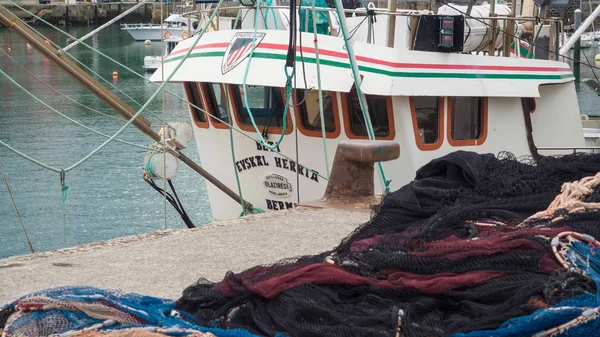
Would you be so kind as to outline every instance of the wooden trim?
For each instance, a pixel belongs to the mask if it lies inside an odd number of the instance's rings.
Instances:
[[[342,111],[344,111],[344,128],[346,135],[349,139],[369,139],[369,136],[359,136],[354,134],[350,125],[350,118],[348,104],[348,93],[340,93],[341,101]],[[386,137],[376,136],[375,139],[380,140],[393,140],[395,137],[395,127],[393,113],[392,99],[389,95],[386,98],[386,104],[388,115],[389,129],[389,133]]]
[[[200,121],[197,117],[195,112],[195,108],[189,104],[193,99],[191,93],[189,92],[187,84],[197,85],[200,95],[201,102],[197,105],[207,112],[206,106],[202,92],[202,86],[197,82],[183,82],[183,85],[187,100],[188,100],[188,106],[190,112],[192,116],[192,119],[195,125],[200,128],[209,128],[209,124],[206,112],[204,115],[207,121]]]
[[[210,85],[213,83],[201,83],[200,86],[202,99],[203,99],[205,109],[208,113],[210,122],[215,129],[229,129],[229,126],[219,121],[214,117],[218,112],[212,111],[212,107],[209,101],[208,93],[206,89],[206,85]],[[228,111],[230,102],[227,101],[224,89],[222,84],[218,84],[221,91],[222,96],[226,101],[227,106],[225,107]],[[231,120],[229,123],[232,124]],[[219,83],[214,83],[217,84]]]
[[[337,100],[338,96],[335,92],[331,92],[333,105],[334,117],[334,122],[335,130],[331,132],[326,131],[325,133],[327,139],[335,139],[341,134],[340,117],[341,112]],[[322,131],[312,130],[305,128],[302,121],[301,111],[302,111],[301,107],[295,107],[294,111],[296,118],[296,123],[297,127],[301,134],[311,137],[322,137]],[[294,90],[293,97],[293,102],[297,105],[296,100],[297,101],[295,92]]]
[[[488,97],[481,97],[482,101],[481,131],[480,132],[479,138],[475,139],[461,140],[454,140],[452,137],[452,106],[451,102],[453,97],[447,97],[447,114],[448,118],[447,123],[447,139],[451,146],[476,146],[480,145],[484,143],[487,137],[488,127]]]
[[[233,103],[233,115],[235,115],[235,119],[238,126],[241,130],[249,132],[257,132],[252,125],[247,125],[242,123],[240,115],[238,109],[238,105],[231,85],[227,85],[227,89]],[[289,110],[287,116],[287,127],[285,131],[285,135],[291,134],[293,130],[293,124],[291,116],[290,118],[291,107],[288,107]],[[268,134],[281,134],[283,128],[274,126],[270,126],[268,129]],[[261,133],[264,132],[265,126],[258,126]],[[285,98],[282,94],[282,99],[285,103]]]
[[[435,150],[441,147],[443,143],[444,137],[444,97],[438,97],[438,138],[435,143],[427,144],[421,142],[418,131],[418,126],[416,112],[413,97],[409,97],[409,102],[412,118],[413,128],[415,139],[416,144],[419,149],[423,151],[428,151]]]

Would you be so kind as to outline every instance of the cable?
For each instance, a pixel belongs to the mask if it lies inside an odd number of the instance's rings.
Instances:
[[[166,192],[164,189],[159,187],[150,176],[144,173],[143,180],[147,182],[151,187],[164,196],[165,200],[169,202],[181,217],[184,222],[189,229],[196,228],[196,227],[193,223],[184,209],[183,206],[178,197],[172,182],[171,179],[166,179],[164,184],[168,183],[173,193]]]

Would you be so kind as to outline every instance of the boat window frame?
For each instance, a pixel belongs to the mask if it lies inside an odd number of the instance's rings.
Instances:
[[[227,98],[228,98],[225,91],[224,84],[220,83],[212,82],[200,82],[201,94],[205,103],[205,111],[207,111],[209,116],[210,122],[215,128],[220,129],[229,129],[229,125],[222,122],[215,118],[215,114],[212,104],[210,103],[210,99],[209,89],[207,89],[207,86],[215,84],[219,85],[220,91],[221,89],[221,94],[224,99],[226,103],[225,108],[228,112],[230,103]],[[230,118],[233,114],[230,110],[229,112]],[[229,120],[228,124],[232,124],[232,120]],[[214,92],[211,87],[210,92]],[[216,97],[212,97],[216,102]]]
[[[339,95],[341,98],[341,104],[344,116],[344,129],[346,136],[350,139],[369,139],[368,135],[363,136],[361,135],[356,135],[352,129],[350,122],[351,119],[348,101],[350,97],[350,92],[343,92]],[[395,139],[396,132],[395,131],[395,126],[393,112],[393,104],[391,96],[373,95],[366,95],[368,100],[368,96],[374,96],[385,97],[386,101],[387,115],[389,126],[389,131],[387,136],[375,136],[375,140],[391,140]]]
[[[209,128],[209,124],[207,115],[206,111],[206,105],[202,93],[202,88],[198,82],[183,82],[184,91],[187,99],[187,104],[192,117],[192,119],[195,125],[200,128]],[[195,85],[198,91],[200,102],[193,102],[192,95],[190,92],[189,85]],[[198,111],[198,115],[196,112],[198,109],[191,105],[190,102],[195,105],[199,107],[205,111]],[[204,120],[198,116],[201,114],[204,118]]]
[[[297,127],[301,134],[310,137],[315,137],[322,138],[322,132],[321,127],[317,130],[307,128],[304,123],[305,123],[304,116],[306,116],[306,105],[304,101],[300,106],[295,107],[294,109],[296,120]],[[333,91],[326,91],[331,94],[333,111],[334,117],[334,131],[327,131],[326,129],[325,135],[327,139],[333,139],[338,138],[341,132],[340,113],[338,99],[339,94]],[[297,91],[304,91],[304,89],[296,89],[293,93],[293,100],[294,104],[298,104],[299,98],[298,100]]]
[[[438,119],[438,130],[437,141],[434,143],[427,143],[421,142],[419,135],[419,128],[417,118],[416,110],[414,102],[413,96],[409,96],[409,104],[411,112],[412,121],[415,140],[417,146],[420,150],[425,151],[430,151],[439,149],[443,143],[444,139],[444,123],[445,111],[444,96],[437,96],[437,101],[438,103],[437,109]],[[436,96],[426,96],[429,97],[436,97]]]
[[[247,132],[256,132],[252,124],[244,124],[240,113],[240,109],[245,109],[241,101],[238,101],[239,91],[237,96],[235,95],[234,86],[241,86],[241,84],[226,84],[227,88],[232,104],[233,115],[235,116],[235,122],[240,129]],[[292,133],[294,126],[291,116],[292,107],[288,105],[287,122],[287,127],[285,131],[285,135],[288,135]],[[282,127],[278,126],[269,126],[268,130],[268,134],[282,134]],[[279,87],[272,87],[277,88],[282,98],[283,103],[285,104],[285,100],[284,89]],[[257,125],[260,132],[264,133],[265,126]],[[269,86],[259,86],[264,88]]]
[[[475,139],[467,139],[455,140],[452,135],[453,117],[454,117],[452,109],[452,99],[456,97],[452,96],[447,98],[447,117],[448,115],[447,124],[447,138],[450,145],[455,147],[462,146],[478,146],[483,144],[487,138],[488,128],[488,97],[460,96],[461,97],[472,97],[476,98],[481,99],[481,108],[480,112],[481,116],[481,129],[479,133],[479,137]]]

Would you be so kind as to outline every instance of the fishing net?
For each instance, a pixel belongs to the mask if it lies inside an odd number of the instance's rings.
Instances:
[[[91,287],[59,287],[30,294],[0,309],[0,331],[4,337],[50,336],[64,334],[71,336],[98,336],[102,335],[119,336],[127,336],[188,335],[202,337],[230,337],[237,336],[249,337],[256,336],[244,330],[223,330],[216,328],[201,327],[192,323],[193,319],[187,314],[174,309],[174,301],[135,294],[126,294],[112,290],[103,290]]]
[[[507,152],[495,155],[458,151],[430,162],[419,170],[413,182],[385,196],[370,220],[351,233],[331,251],[279,261],[273,265],[253,267],[240,273],[228,272],[222,281],[215,283],[202,279],[184,290],[181,298],[175,302],[132,294],[123,295],[89,288],[77,289],[70,288],[30,295],[0,311],[0,329],[4,326],[6,336],[28,336],[32,332],[62,332],[75,329],[82,334],[138,333],[171,334],[213,334],[217,336],[371,336],[410,337],[454,336],[458,337],[499,336],[598,336],[600,245],[596,240],[600,234],[600,155],[582,154],[535,158],[517,158]]]
[[[293,336],[445,336],[469,331],[498,329],[507,320],[532,314],[566,299],[596,292],[596,284],[586,276],[564,269],[552,250],[551,240],[562,232],[573,231],[596,236],[600,228],[599,217],[592,199],[598,196],[595,186],[579,187],[579,196],[569,192],[564,198],[578,202],[551,206],[565,182],[574,182],[600,173],[600,156],[585,154],[536,158],[517,158],[507,152],[495,155],[459,151],[430,162],[419,170],[413,182],[385,196],[371,220],[358,228],[331,251],[284,261],[268,266],[257,266],[237,274],[229,273],[218,284],[202,280],[184,290],[175,307],[194,315],[198,324],[230,328],[242,328],[257,334],[270,336],[281,333]]]

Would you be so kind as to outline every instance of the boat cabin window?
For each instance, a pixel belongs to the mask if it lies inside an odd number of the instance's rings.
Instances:
[[[413,125],[415,133],[417,145],[422,150],[433,150],[439,148],[443,140],[443,98],[432,96],[416,96],[414,97],[410,97],[410,104],[413,121]]]
[[[249,109],[257,126],[270,127],[283,127],[283,117],[285,105],[282,95],[281,88],[246,85],[247,92],[246,92],[248,107],[246,104],[242,85],[231,85],[234,101],[236,105],[236,109],[241,124],[249,126],[252,126],[252,122],[248,113]]]
[[[455,142],[451,145],[479,145],[485,136],[485,131],[487,120],[487,99],[480,97],[449,97],[450,127],[450,139]],[[459,142],[461,141],[472,141],[470,142]]]
[[[322,131],[320,112],[319,95],[318,90],[296,90],[296,102],[301,102],[299,109],[302,127],[311,131]],[[330,92],[322,91],[324,124],[326,132],[336,132],[334,101],[337,98]]]
[[[189,103],[190,101],[189,107],[192,114],[192,118],[197,125],[200,126],[199,123],[206,123],[207,119],[205,113],[199,108],[203,106],[200,94],[200,88],[196,82],[184,82],[184,87],[186,95]],[[192,103],[195,107],[191,105]]]
[[[390,136],[390,115],[388,112],[388,98],[384,96],[370,95],[366,95],[366,102],[368,106],[369,113],[375,137],[386,137]],[[362,111],[356,89],[354,86],[347,96],[347,102],[349,122],[351,131],[354,135],[361,137],[368,137],[365,119]]]
[[[212,122],[217,123],[223,124],[223,122],[230,123],[229,119],[229,115],[227,111],[227,105],[226,96],[224,90],[219,83],[204,83],[203,86],[206,99],[208,106],[204,108],[213,115]]]

